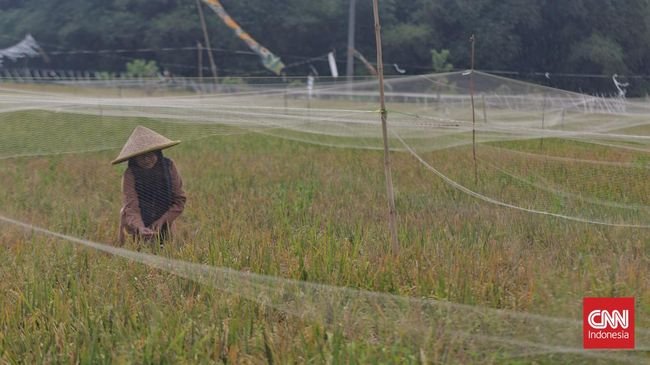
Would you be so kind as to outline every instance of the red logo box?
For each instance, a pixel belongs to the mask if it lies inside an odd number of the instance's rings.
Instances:
[[[634,303],[635,301],[633,297],[614,298],[603,298],[585,297],[583,303],[583,345],[585,349],[634,349],[635,345],[634,334]]]

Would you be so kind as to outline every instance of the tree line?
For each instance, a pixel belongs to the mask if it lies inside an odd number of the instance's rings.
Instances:
[[[438,71],[435,58],[445,51],[446,65],[454,69],[467,69],[470,62],[470,35],[476,36],[476,68],[562,88],[591,92],[611,93],[613,89],[611,75],[618,74],[621,81],[630,83],[630,94],[643,95],[650,89],[648,65],[650,57],[650,0],[582,0],[560,1],[534,0],[379,0],[386,71],[396,73],[398,68],[411,75]],[[196,0],[0,0],[0,48],[6,48],[30,32],[48,54],[48,60],[37,58],[12,62],[5,60],[4,67],[39,67],[116,72],[124,71],[126,63],[135,59],[153,60],[173,74],[191,76],[198,75],[198,41],[205,46]],[[347,46],[349,0],[220,0],[227,11],[251,36],[284,60],[287,75],[305,75],[311,72],[330,75],[325,54],[335,50],[340,70],[344,72]],[[271,76],[258,59],[207,6],[202,5],[219,74],[225,76]],[[375,61],[375,45],[372,0],[356,0],[355,48],[371,62]],[[362,75],[369,73],[358,59],[355,63],[355,74]],[[204,74],[209,75],[207,56],[203,61]]]

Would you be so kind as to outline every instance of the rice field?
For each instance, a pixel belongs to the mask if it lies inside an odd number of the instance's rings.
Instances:
[[[0,114],[0,215],[56,232],[101,243],[116,245],[122,167],[109,164],[134,126],[140,123],[172,138],[186,141],[165,153],[175,161],[183,177],[189,200],[173,242],[160,248],[129,242],[125,249],[171,259],[326,286],[466,305],[467,313],[488,308],[576,321],[581,320],[583,296],[635,296],[637,345],[646,349],[610,357],[546,349],[504,346],[506,341],[485,343],[477,327],[466,337],[427,331],[420,337],[400,333],[384,308],[366,308],[361,311],[378,322],[359,327],[353,320],[324,322],[231,293],[144,265],[0,221],[0,363],[272,363],[497,363],[501,364],[616,363],[650,360],[648,336],[650,325],[650,231],[646,228],[599,225],[536,214],[491,204],[459,191],[435,175],[406,150],[391,152],[401,248],[399,254],[391,255],[382,151],[356,148],[334,148],[283,137],[298,133],[270,127],[263,132],[226,125],[181,125],[157,118],[127,118],[30,110]],[[646,153],[630,150],[616,153],[612,147],[553,138],[532,138],[513,141],[493,141],[478,145],[478,168],[473,164],[471,144],[437,150],[418,150],[418,156],[462,185],[487,196],[562,212],[580,212],[589,218],[642,222],[650,197]],[[542,147],[545,155],[586,159],[605,158],[610,162],[637,164],[636,173],[620,174],[611,165],[579,166],[538,162],[521,154],[538,153]],[[626,217],[618,206],[596,209],[589,202],[574,206],[557,191],[640,206]],[[573,333],[556,335],[569,346],[581,346],[580,327]],[[526,337],[526,329],[515,328],[510,335]],[[471,314],[458,327],[472,328]],[[512,175],[502,174],[494,166],[508,170]],[[361,138],[355,144],[369,144]]]

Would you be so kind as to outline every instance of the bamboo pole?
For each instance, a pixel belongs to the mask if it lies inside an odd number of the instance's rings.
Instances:
[[[205,42],[211,69],[215,84],[217,83],[218,79],[217,68],[212,54],[211,45],[204,16],[202,9],[201,0],[196,0],[197,7],[199,14],[203,33],[204,37],[204,42]]]
[[[470,83],[469,87],[470,89],[470,94],[472,114],[472,139],[474,167],[475,183],[478,183],[477,161],[476,152],[476,142],[475,119],[474,91],[474,66],[475,44],[475,37],[473,33],[470,38],[471,46],[471,60]]]
[[[197,42],[197,52],[198,72],[199,81],[202,91],[203,85],[203,65],[202,44],[199,42]]]
[[[375,31],[377,55],[377,69],[379,81],[380,103],[380,113],[381,117],[384,152],[384,166],[389,209],[389,228],[391,233],[392,253],[396,256],[399,252],[399,244],[397,232],[397,217],[394,199],[394,193],[390,165],[390,158],[387,134],[387,112],[385,106],[383,61],[381,35],[381,31],[378,7],[378,0],[373,0],[373,8]]]
[[[482,98],[483,112],[484,122],[484,123],[488,123],[487,114],[487,109],[485,96],[483,93]]]
[[[543,132],[545,128],[545,118],[546,98],[546,93],[544,93],[542,105],[542,111],[541,126]],[[543,133],[540,139],[540,148],[543,148],[543,144],[544,136]]]
[[[354,70],[354,50],[355,46],[354,44],[355,36],[356,4],[356,0],[350,0],[349,14],[348,27],[348,46],[347,53],[346,74],[348,83],[353,82]]]

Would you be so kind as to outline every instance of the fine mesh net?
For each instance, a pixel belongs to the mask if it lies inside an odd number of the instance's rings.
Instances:
[[[434,170],[475,193],[477,197],[523,209],[597,224],[642,227],[648,226],[648,193],[645,183],[648,171],[647,105],[623,100],[592,97],[509,80],[480,73],[469,74],[454,73],[445,75],[411,77],[388,80],[386,84],[391,149],[411,153],[422,162],[423,168]],[[85,152],[119,149],[136,125],[147,125],[165,135],[188,141],[220,135],[257,133],[326,146],[351,148],[382,149],[382,142],[377,113],[377,82],[367,81],[350,84],[327,84],[309,91],[303,86],[279,86],[262,83],[238,87],[236,91],[200,96],[186,95],[154,97],[103,98],[19,90],[3,89],[0,158]],[[474,116],[472,120],[472,99],[469,94],[472,77],[474,85]],[[455,164],[438,163],[451,157]]]
[[[331,184],[359,186],[340,218],[341,225],[383,221],[385,207],[382,164],[355,160],[351,171],[344,171],[336,162],[315,160],[321,151],[339,150],[354,156],[365,152],[380,162],[382,142],[377,80],[347,82],[319,79],[311,90],[300,80],[245,80],[233,85],[162,84],[141,82],[68,84],[3,84],[0,88],[0,212],[5,222],[40,227],[83,243],[116,243],[122,194],[119,186],[127,164],[110,165],[136,126],[144,126],[182,144],[163,151],[178,168],[190,199],[177,238],[186,242],[214,241],[212,228],[231,215],[241,214],[250,225],[236,228],[250,230],[287,225],[289,233],[319,225],[316,219],[305,222],[299,213],[308,210],[312,216],[332,208],[337,197],[327,195]],[[470,232],[485,221],[535,232],[535,226],[576,225],[587,232],[605,230],[612,241],[631,242],[647,239],[650,226],[650,143],[649,106],[643,102],[583,95],[480,73],[461,72],[387,79],[385,87],[396,196],[403,230],[425,231],[442,219],[468,231],[468,240],[481,241]],[[264,272],[278,276],[260,276],[118,250],[113,253],[158,267],[327,326],[345,325],[346,335],[387,344],[399,340],[425,348],[436,343],[449,351],[441,363],[551,354],[601,361],[637,362],[642,359],[638,353],[583,352],[578,296],[570,300],[572,320],[553,312],[545,316],[365,291],[282,279],[281,272]],[[214,205],[229,189],[222,184],[247,185],[247,195],[231,201],[233,206]],[[402,246],[425,245],[435,252],[439,238],[423,235],[419,243],[403,232]],[[650,344],[647,320],[637,322],[637,347],[647,349]],[[305,183],[317,168],[331,169],[317,188]],[[160,204],[169,204],[169,180],[151,196]],[[271,199],[281,200],[283,222],[265,207]],[[294,181],[282,181],[283,172],[275,173],[267,168],[295,170]],[[221,176],[219,167],[235,165],[238,178]],[[265,192],[258,181],[273,183],[273,192]],[[294,195],[297,191],[312,198],[307,204]],[[486,242],[509,242],[507,237],[488,238]],[[647,277],[633,288],[648,288]],[[647,293],[639,292],[638,300],[650,300]],[[545,312],[533,306],[531,312]],[[461,271],[471,276],[469,267]]]

